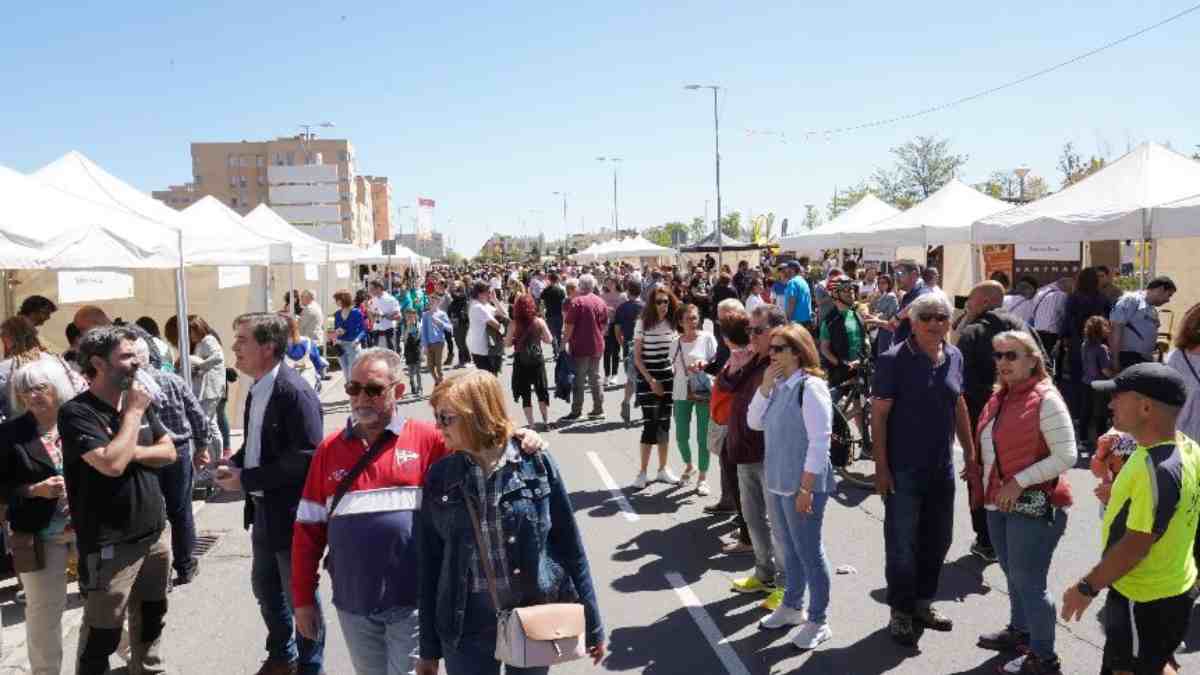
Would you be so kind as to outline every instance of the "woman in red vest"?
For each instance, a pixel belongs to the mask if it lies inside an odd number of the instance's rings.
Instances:
[[[1047,587],[1047,576],[1053,553],[1065,529],[1071,496],[1065,473],[1076,463],[1076,443],[1073,424],[1066,404],[1049,377],[1042,351],[1028,332],[1006,331],[993,338],[993,356],[997,365],[997,389],[979,417],[976,445],[981,455],[968,461],[967,476],[983,489],[971,491],[982,496],[987,513],[988,526],[1001,568],[1007,577],[1011,605],[1009,625],[1001,631],[980,636],[979,647],[1020,654],[1005,670],[1030,675],[1060,675],[1062,666],[1054,650],[1056,612]]]

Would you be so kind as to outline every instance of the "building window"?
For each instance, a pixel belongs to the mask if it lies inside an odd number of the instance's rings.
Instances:
[[[196,174],[195,176],[194,174],[194,181],[193,181],[196,185],[200,185],[202,182],[202,177],[200,174]]]
[[[348,162],[350,159],[349,153],[346,151],[339,151],[338,155],[339,161]]]
[[[265,164],[265,156],[261,155],[256,155],[256,166],[259,168],[263,168]]]
[[[245,167],[249,167],[249,156],[240,156],[239,159],[240,166]]]
[[[257,179],[258,185],[263,186],[267,185],[266,184],[265,176],[260,174]]]
[[[272,165],[279,166],[283,165],[283,161],[281,153],[277,152],[273,152],[271,161]]]
[[[245,188],[247,185],[247,177],[245,176],[239,176],[239,183],[242,188]]]
[[[237,185],[237,176],[230,175],[230,186],[232,187],[236,187]]]
[[[294,152],[289,150],[286,154],[286,164],[289,166],[294,165]]]
[[[237,167],[237,157],[230,153],[227,157],[227,167]]]

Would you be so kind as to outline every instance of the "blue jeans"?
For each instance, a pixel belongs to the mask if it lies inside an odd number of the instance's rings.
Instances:
[[[190,445],[186,444],[181,447],[176,445],[177,461],[160,469],[158,475],[165,504],[167,518],[170,523],[172,558],[172,564],[177,573],[183,574],[189,571],[195,561],[194,554],[196,535],[192,506],[193,468]]]
[[[351,371],[359,351],[359,344],[355,341],[338,341],[341,351],[339,358],[340,365],[346,382],[349,382]]]
[[[444,663],[446,675],[499,675],[502,665],[494,656],[497,636],[496,627],[496,614],[488,592],[468,594],[463,621],[463,633],[455,649],[444,644]],[[522,668],[504,665],[506,675],[548,675],[549,667]]]
[[[415,607],[398,607],[368,616],[338,610],[339,621],[349,650],[356,675],[406,675],[414,670],[418,656],[418,615]]]
[[[1063,509],[1055,509],[1054,521],[998,511],[987,511],[988,526],[999,563],[1007,578],[1010,600],[1010,628],[1030,634],[1030,649],[1040,658],[1054,657],[1056,621],[1055,606],[1047,589],[1047,576],[1053,554],[1066,528],[1067,512]]]
[[[894,492],[885,498],[885,519],[884,523],[887,593],[887,604],[895,611],[911,615],[920,606],[928,606],[936,595],[941,570],[952,541],[954,510],[955,480],[952,466],[893,471]]]
[[[819,624],[826,622],[831,589],[830,568],[822,542],[822,529],[825,510],[829,496],[826,492],[813,494],[812,514],[801,514],[796,511],[794,495],[785,496],[769,493],[767,497],[769,504],[772,530],[779,533],[775,538],[780,545],[775,554],[784,558],[784,567],[787,571],[783,604],[794,609],[802,609],[804,605],[804,594],[807,589],[809,598],[808,616],[810,621]]]
[[[265,518],[265,508],[260,504],[255,510],[255,521],[251,530],[252,548],[251,585],[267,629],[266,649],[270,660],[288,662],[297,662],[299,675],[316,675],[321,672],[324,644],[324,626],[320,608],[320,596],[316,597],[321,637],[316,641],[310,640],[295,632],[293,616],[291,586],[291,550],[277,551],[270,545]]]

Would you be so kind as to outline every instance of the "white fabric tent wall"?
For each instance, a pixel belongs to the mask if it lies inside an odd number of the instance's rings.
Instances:
[[[1151,225],[1152,234],[1155,239],[1164,238],[1192,237],[1200,236],[1200,193],[1176,201],[1161,205],[1152,210]]]
[[[871,193],[868,193],[853,206],[841,213],[837,217],[810,231],[801,232],[781,239],[779,243],[781,250],[803,252],[810,252],[824,249],[844,247],[841,236],[844,232],[858,230],[901,213],[898,209],[884,202]]]

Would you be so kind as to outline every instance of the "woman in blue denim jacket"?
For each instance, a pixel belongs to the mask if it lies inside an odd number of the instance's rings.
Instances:
[[[498,380],[489,372],[474,370],[445,379],[434,391],[430,400],[449,449],[458,451],[435,464],[427,473],[418,530],[420,563],[420,660],[416,673],[435,675],[441,658],[449,675],[498,675],[501,664],[494,657],[497,634],[497,609],[490,595],[482,555],[488,555],[496,574],[496,590],[503,609],[558,602],[580,602],[585,609],[587,648],[596,664],[604,656],[604,634],[588,562],[566,488],[556,463],[546,452],[524,456],[512,441],[513,427]],[[479,518],[485,551],[479,550],[466,500],[470,500]],[[509,665],[505,672],[511,675],[541,675],[549,668],[519,668]]]
[[[770,363],[748,409],[747,422],[750,428],[764,431],[766,492],[777,555],[784,555],[788,582],[781,605],[759,623],[761,629],[774,630],[799,627],[791,639],[796,647],[810,651],[833,636],[827,617],[831,585],[829,565],[824,552],[821,532],[826,505],[834,484],[829,452],[832,423],[831,399],[812,336],[804,327],[794,324],[775,328],[770,337]],[[806,589],[809,603],[807,615],[803,612]]]

